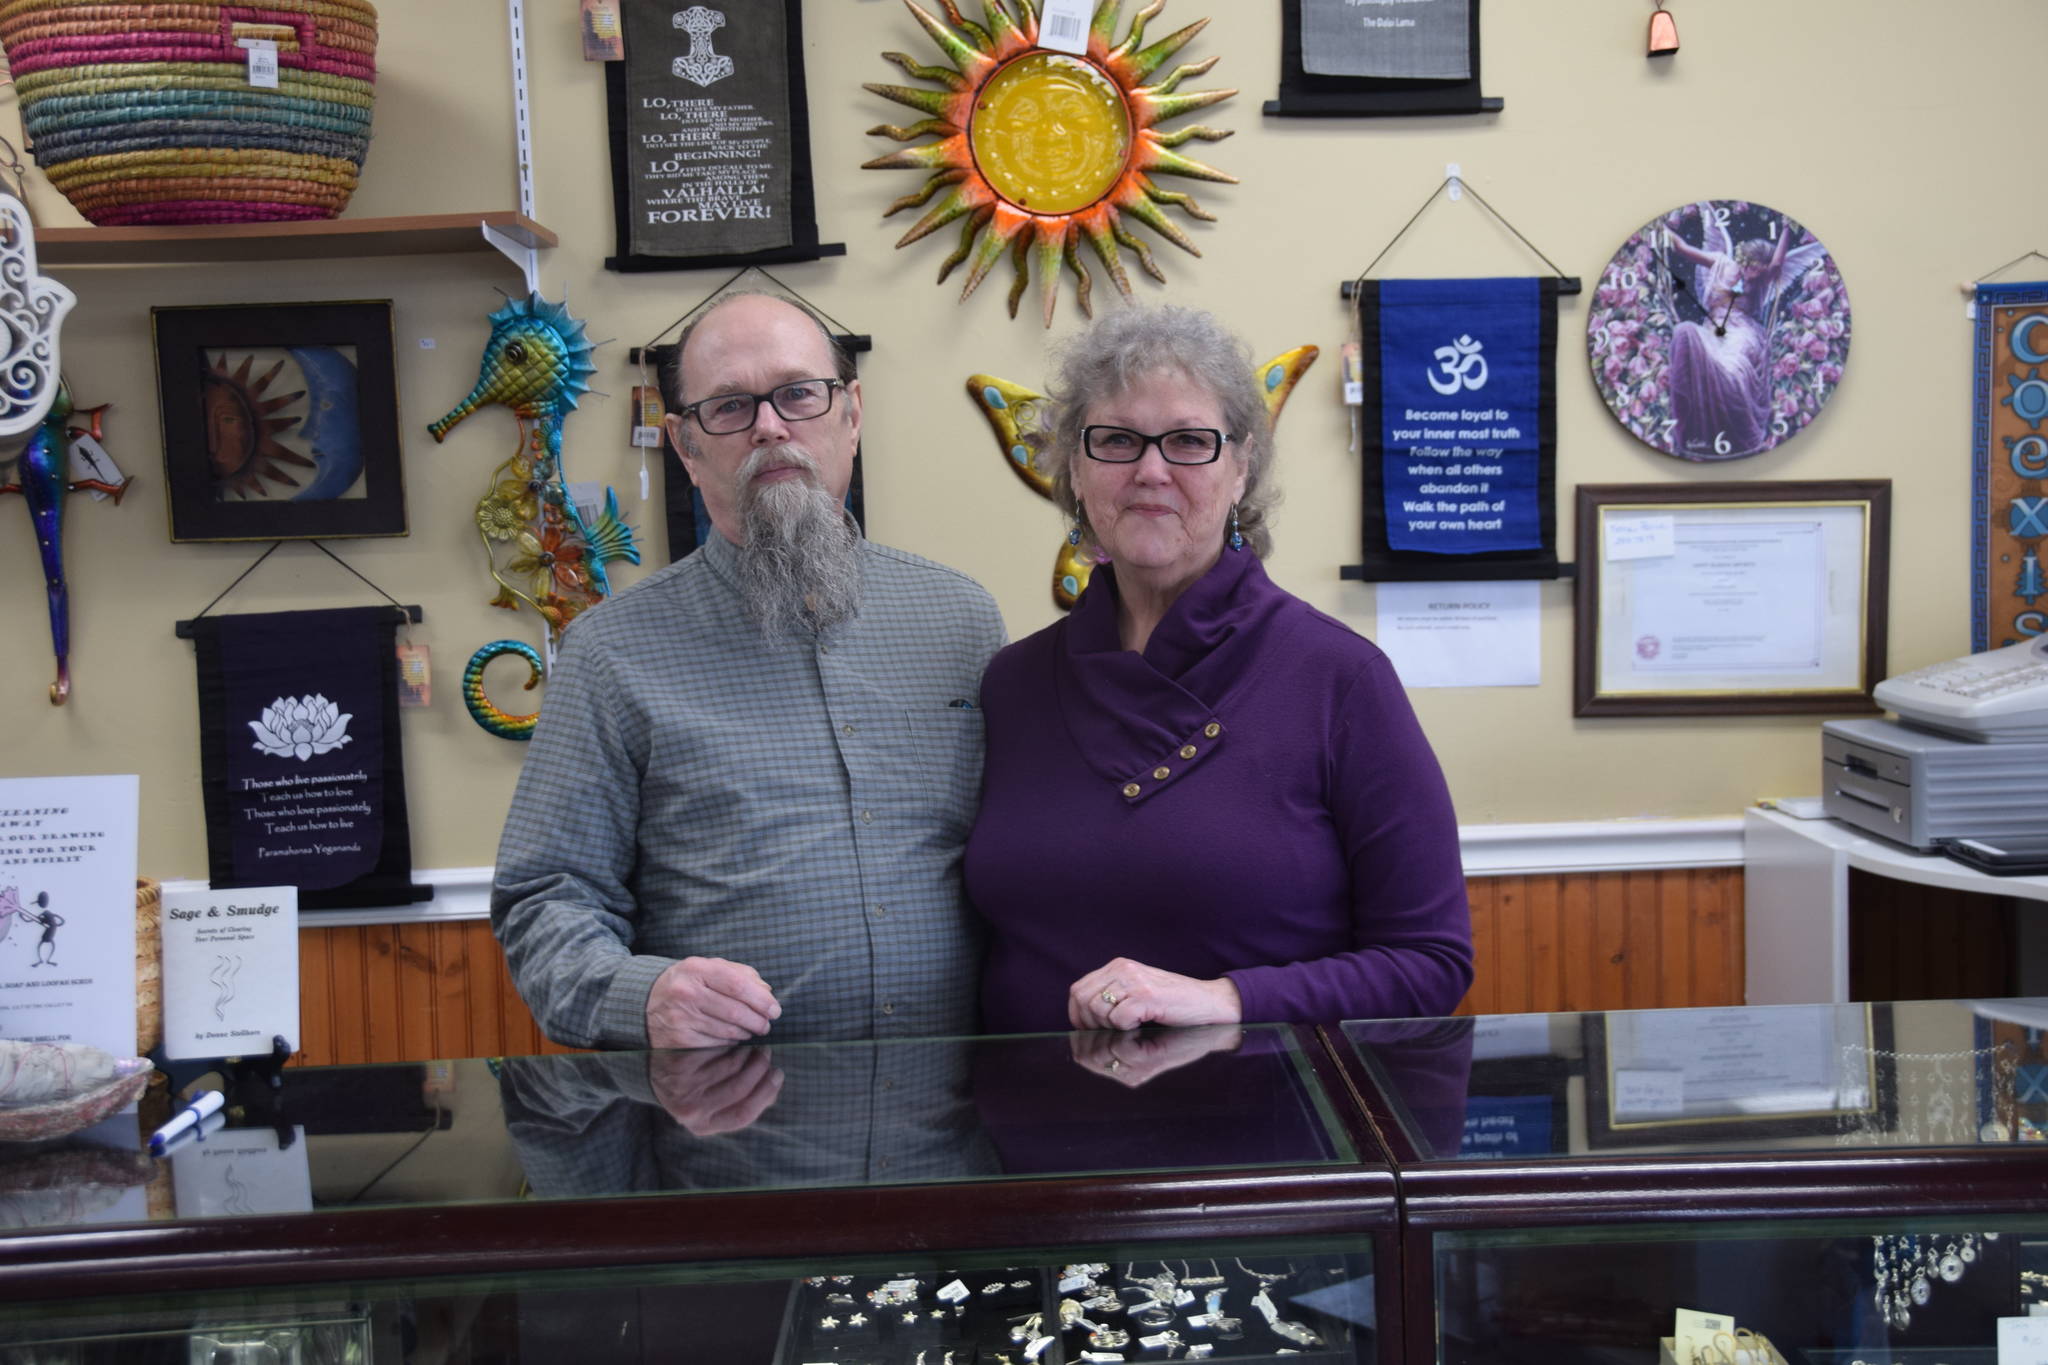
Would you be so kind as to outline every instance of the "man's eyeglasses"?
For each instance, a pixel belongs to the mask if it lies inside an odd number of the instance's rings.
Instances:
[[[819,378],[791,381],[763,394],[732,393],[716,395],[685,406],[678,411],[694,415],[704,433],[714,435],[739,433],[750,429],[757,419],[759,403],[769,402],[783,420],[793,422],[811,420],[825,415],[832,407],[834,390],[845,386],[839,379]]]
[[[1177,465],[1200,465],[1215,461],[1228,437],[1220,430],[1205,428],[1181,428],[1153,435],[1118,426],[1090,425],[1083,428],[1083,446],[1086,454],[1097,461],[1115,463],[1133,463],[1141,460],[1148,445],[1157,445],[1163,458],[1169,463]]]

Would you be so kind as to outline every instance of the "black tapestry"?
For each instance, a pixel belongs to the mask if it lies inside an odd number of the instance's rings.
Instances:
[[[191,622],[197,654],[204,801],[212,888],[294,885],[303,910],[403,905],[432,898],[432,887],[413,886],[397,684],[396,631],[401,612],[381,607],[204,617]]]
[[[617,247],[606,267],[623,272],[804,261],[844,251],[820,248],[815,218],[799,0],[728,0],[721,6],[683,5],[671,0],[620,0],[626,56],[606,66]]]

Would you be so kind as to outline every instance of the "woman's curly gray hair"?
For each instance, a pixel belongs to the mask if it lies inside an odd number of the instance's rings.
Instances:
[[[1269,513],[1279,493],[1267,480],[1274,454],[1269,413],[1258,387],[1249,350],[1208,312],[1168,306],[1123,308],[1100,319],[1065,345],[1060,355],[1049,413],[1028,436],[1035,468],[1051,478],[1056,504],[1065,512],[1078,512],[1083,540],[1093,543],[1093,531],[1076,505],[1072,477],[1073,462],[1082,455],[1082,431],[1091,407],[1125,390],[1146,375],[1161,370],[1178,371],[1219,400],[1231,442],[1224,457],[1237,459],[1245,475],[1245,492],[1237,507],[1238,527],[1248,546],[1263,559],[1271,552]]]

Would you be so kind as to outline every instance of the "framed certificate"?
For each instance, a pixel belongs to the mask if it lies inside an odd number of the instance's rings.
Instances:
[[[1719,1145],[1783,1138],[1893,1132],[1897,1125],[1896,1068],[1890,1008],[1859,1004],[1621,1012],[1585,1015],[1588,1144],[1595,1148],[1666,1144]]]
[[[1886,661],[1890,482],[1862,481],[1615,485],[1581,485],[1577,491],[1577,560],[1574,714],[1578,716],[1871,713],[1879,711],[1870,694]]]

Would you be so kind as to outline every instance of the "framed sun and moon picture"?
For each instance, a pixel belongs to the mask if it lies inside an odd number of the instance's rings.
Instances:
[[[373,537],[406,535],[390,300],[154,308],[152,314],[171,540],[185,542]]]

